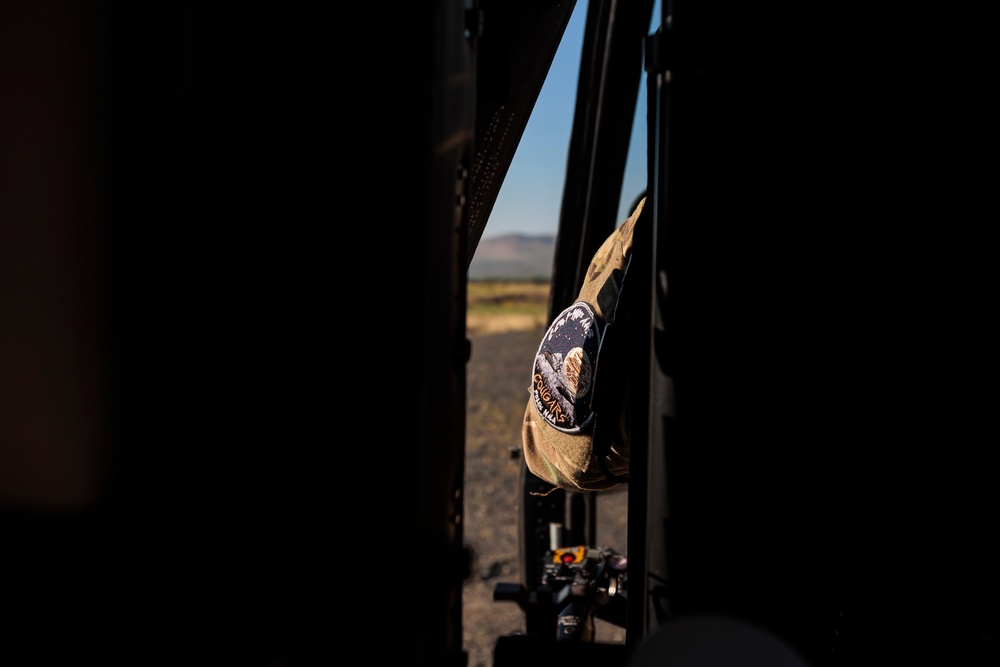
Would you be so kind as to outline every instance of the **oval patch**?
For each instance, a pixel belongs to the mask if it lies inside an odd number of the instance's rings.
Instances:
[[[553,321],[542,340],[534,360],[532,383],[532,395],[536,409],[548,424],[564,432],[577,432],[586,427],[593,414],[591,407],[593,392],[593,382],[601,333],[597,316],[589,304],[580,301],[567,308]]]

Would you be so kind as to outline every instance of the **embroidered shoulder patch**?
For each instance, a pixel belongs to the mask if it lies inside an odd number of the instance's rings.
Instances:
[[[586,427],[592,415],[593,381],[600,338],[598,318],[588,303],[580,301],[567,308],[553,321],[542,340],[534,360],[532,383],[532,395],[537,412],[554,428],[570,433],[577,432]]]

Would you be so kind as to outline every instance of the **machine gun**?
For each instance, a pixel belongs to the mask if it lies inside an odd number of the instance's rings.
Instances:
[[[527,633],[549,638],[558,642],[594,642],[594,617],[600,618],[624,628],[626,619],[627,558],[610,548],[580,546],[554,547],[545,554],[541,584],[533,590],[517,583],[498,583],[494,591],[494,601],[515,601],[526,614]]]

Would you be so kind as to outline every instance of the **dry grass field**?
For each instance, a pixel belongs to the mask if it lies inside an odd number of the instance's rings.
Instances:
[[[493,645],[499,636],[524,631],[524,614],[515,603],[491,599],[496,583],[520,583],[518,522],[520,483],[520,427],[527,402],[533,358],[547,323],[548,283],[470,282],[467,327],[473,350],[467,370],[467,406],[464,538],[473,555],[472,574],[463,587],[463,644],[468,657],[468,667],[491,667]],[[598,535],[609,543],[594,546],[610,546],[624,552],[626,493],[609,492],[598,501]],[[597,641],[624,641],[623,630],[598,623]]]
[[[520,331],[542,330],[546,324],[548,304],[549,283],[540,282],[472,281],[468,284],[467,333],[471,336]]]

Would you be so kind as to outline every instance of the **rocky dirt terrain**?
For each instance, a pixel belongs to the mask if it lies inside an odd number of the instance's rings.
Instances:
[[[472,354],[467,373],[467,417],[464,538],[473,555],[472,572],[463,589],[463,639],[469,667],[491,667],[494,642],[499,636],[524,631],[524,614],[514,602],[493,600],[493,590],[498,583],[520,583],[518,521],[520,489],[520,426],[527,401],[532,361],[543,331],[535,322],[527,328],[480,324],[470,327]],[[613,490],[601,496],[598,502],[598,538],[607,543],[593,546],[609,546],[624,554],[627,494]],[[599,621],[596,627],[598,641],[624,642],[624,631]]]

